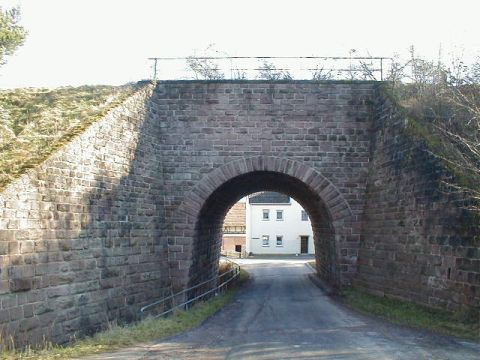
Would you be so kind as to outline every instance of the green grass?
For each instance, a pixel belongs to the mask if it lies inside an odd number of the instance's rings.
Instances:
[[[240,285],[244,283],[248,278],[248,273],[241,269],[240,279],[237,285],[228,290],[223,294],[204,302],[198,303],[188,311],[179,311],[170,317],[157,319],[149,318],[136,324],[125,326],[112,326],[108,330],[98,333],[92,337],[77,341],[69,345],[63,346],[59,346],[48,344],[44,344],[40,350],[6,351],[0,353],[0,359],[5,360],[23,359],[36,360],[68,359],[111,351],[144,343],[181,333],[189,330],[198,325],[231,301],[234,297]]]
[[[419,328],[431,330],[445,334],[466,338],[480,340],[480,310],[477,309],[468,313],[452,313],[423,306],[405,301],[372,295],[359,290],[351,288],[344,291],[342,300],[347,307],[362,313],[379,317],[398,324]]]
[[[55,151],[83,131],[91,124],[102,117],[110,110],[121,103],[138,89],[138,85],[126,85],[122,86],[87,86],[52,89],[35,88],[7,90],[0,90],[0,191],[6,187],[11,181],[20,176],[27,170],[39,164]]]

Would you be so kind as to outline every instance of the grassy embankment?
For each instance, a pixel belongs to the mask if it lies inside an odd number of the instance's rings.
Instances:
[[[451,102],[438,98],[432,86],[423,89],[416,84],[397,84],[396,89],[390,90],[384,89],[407,121],[406,134],[413,137],[418,143],[424,142],[427,146],[429,152],[438,159],[451,174],[451,184],[455,185],[474,194],[478,194],[480,181],[477,167],[471,164],[478,164],[478,151],[468,151],[467,145],[475,131],[474,122],[465,121],[465,113],[457,110]],[[394,323],[430,330],[450,335],[480,340],[480,309],[476,308],[466,313],[453,313],[428,307],[397,299],[372,295],[355,288],[343,292],[342,300],[346,306],[359,312],[380,317]],[[470,223],[465,224],[466,229],[478,223],[478,214],[471,212]],[[459,141],[463,137],[468,141]],[[452,131],[453,135],[444,130]]]
[[[9,183],[23,174],[27,170],[36,166],[45,160],[54,152],[86,129],[89,125],[103,117],[110,110],[119,105],[140,88],[138,85],[125,85],[121,86],[92,86],[68,87],[53,89],[32,88],[8,90],[0,90],[0,191],[4,189]]]
[[[426,329],[445,334],[472,339],[480,340],[480,313],[476,311],[465,313],[451,313],[446,311],[430,308],[409,302],[391,298],[372,295],[355,288],[351,288],[343,292],[342,302],[348,307],[361,313],[376,316],[397,324],[405,325],[416,328]]]
[[[453,313],[424,306],[401,300],[369,294],[356,288],[350,288],[342,292],[340,300],[345,306],[360,313],[377,317],[384,319],[390,322],[411,327],[430,330],[444,334],[466,338],[480,340],[480,311],[473,311],[466,313]],[[313,261],[308,263],[314,268],[316,263]]]
[[[112,326],[107,330],[98,333],[92,337],[80,340],[65,346],[61,346],[49,344],[43,344],[40,349],[27,349],[19,351],[5,351],[0,354],[0,359],[5,360],[19,359],[24,360],[38,360],[69,359],[106,352],[112,351],[145,343],[188,331],[198,325],[218,311],[232,300],[240,286],[248,280],[248,273],[241,269],[239,282],[223,294],[206,301],[197,304],[187,311],[177,311],[172,316],[165,318],[148,318],[138,323],[126,326]]]

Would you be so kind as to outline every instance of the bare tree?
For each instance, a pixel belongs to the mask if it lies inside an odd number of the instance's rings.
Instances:
[[[396,80],[394,91],[411,115],[422,120],[437,145],[429,151],[435,156],[443,161],[452,172],[453,178],[445,182],[451,190],[464,193],[471,201],[468,207],[480,213],[480,78],[479,74],[480,60],[467,67],[460,59],[454,59],[448,67],[440,58],[437,62],[420,59],[411,47],[410,58],[404,65],[395,65],[400,70]]]
[[[468,192],[471,198],[475,200],[473,207],[480,212],[480,75],[480,58],[469,67],[464,65],[463,62],[456,62],[456,64],[449,73],[448,84],[443,94],[444,99],[452,109],[450,121],[446,124],[441,124],[438,129],[459,148],[461,155],[460,160],[451,165],[462,170],[466,175],[466,183],[456,185],[458,189]]]
[[[405,61],[407,62],[402,61],[399,54],[394,54],[394,56],[390,59],[389,66],[387,67],[384,80],[391,84],[391,87],[394,88],[403,81],[406,77],[406,72],[407,68],[410,64],[410,61]]]

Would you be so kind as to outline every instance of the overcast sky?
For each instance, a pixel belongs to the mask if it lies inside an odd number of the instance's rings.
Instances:
[[[29,32],[26,42],[0,71],[0,88],[35,86],[55,86],[89,84],[120,84],[145,78],[150,74],[147,58],[154,56],[189,56],[213,43],[218,50],[230,55],[265,56],[346,56],[351,48],[363,55],[390,56],[395,52],[405,54],[411,44],[424,58],[437,58],[440,47],[446,61],[452,51],[469,61],[480,55],[480,28],[478,0],[430,1],[415,0],[389,1],[358,0],[312,1],[303,0],[285,1],[172,0],[168,1],[137,0],[0,0],[0,5],[3,9],[19,4],[22,12],[22,23]]]

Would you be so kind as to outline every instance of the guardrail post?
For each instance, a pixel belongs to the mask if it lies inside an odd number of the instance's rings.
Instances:
[[[230,282],[234,281],[239,277],[240,271],[240,266],[234,262],[227,259],[228,262],[232,264],[232,268],[226,272],[208,280],[202,282],[196,285],[175,293],[142,307],[140,311],[144,316],[147,310],[150,311],[161,305],[163,310],[159,314],[153,315],[156,317],[165,316],[178,308],[182,308],[186,310],[190,308],[199,300],[203,299],[208,295],[213,293],[217,295],[228,288]],[[180,295],[188,300],[176,305],[175,298]],[[213,283],[213,287],[207,286],[206,291],[204,288],[208,283]],[[170,306],[165,301],[171,300]],[[228,275],[228,279],[223,279]],[[165,310],[166,305],[169,309]]]
[[[383,58],[380,58],[380,78],[382,82],[383,80]]]
[[[157,66],[158,58],[154,58],[153,61],[154,59],[154,67],[153,82],[156,82],[157,80]]]

